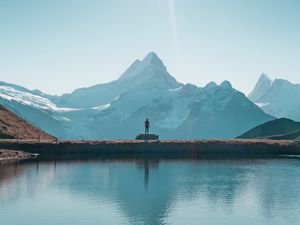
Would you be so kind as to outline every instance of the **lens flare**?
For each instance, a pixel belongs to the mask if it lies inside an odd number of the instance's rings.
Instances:
[[[173,45],[175,53],[176,61],[179,71],[181,71],[181,61],[180,46],[179,41],[178,28],[176,16],[174,0],[168,0],[169,13],[171,25],[173,42]]]

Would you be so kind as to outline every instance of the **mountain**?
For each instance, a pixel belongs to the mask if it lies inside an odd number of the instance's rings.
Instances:
[[[260,138],[279,139],[294,139],[300,136],[300,122],[296,122],[292,120],[284,118],[280,118],[282,119],[276,119],[262,124],[253,128],[237,138]]]
[[[152,131],[159,134],[163,138],[184,138],[215,137],[231,137],[260,123],[272,119],[272,116],[267,115],[241,93],[232,88],[229,82],[224,82],[220,85],[210,84],[203,88],[199,88],[193,85],[189,84],[184,85],[177,89],[149,90],[150,89],[129,92],[123,95],[118,99],[111,103],[110,107],[103,110],[91,124],[91,129],[107,138],[113,135],[118,138],[128,138],[132,137],[141,130],[141,126],[145,118],[150,117],[151,127]],[[110,129],[113,125],[115,129]]]
[[[56,99],[55,103],[59,106],[63,107],[82,108],[95,107],[109,103],[120,96],[122,93],[134,90],[147,88],[154,89],[164,89],[177,88],[182,85],[175,80],[168,72],[166,68],[162,62],[155,53],[151,52],[141,61],[137,60],[123,73],[119,79],[108,83],[103,84],[99,84],[91,87],[78,89],[70,94],[66,94]]]
[[[198,87],[192,84],[182,84],[169,74],[166,67],[156,54],[151,52],[142,60],[136,60],[118,79],[111,82],[90,87],[78,89],[71,93],[60,96],[50,96],[38,91],[33,91],[13,85],[0,85],[0,102],[34,125],[38,124],[43,130],[60,138],[69,139],[112,139],[133,138],[139,133],[143,131],[143,123],[146,117],[150,119],[151,131],[159,134],[161,138],[201,138],[234,137],[261,123],[274,119],[273,117],[265,113],[242,93],[234,89],[229,82],[225,81],[219,85],[213,82],[203,87]]]
[[[223,81],[220,86],[210,85],[206,86],[202,91],[202,92],[191,105],[191,111],[188,118],[185,121],[183,125],[188,135],[196,138],[193,131],[197,129],[201,137],[209,138],[214,137],[222,137],[227,138],[234,137],[239,132],[241,133],[249,128],[253,127],[263,122],[269,121],[273,118],[262,111],[255,105],[242,93],[234,89],[228,81]]]
[[[300,84],[293,84],[286,80],[280,79],[276,79],[273,81],[265,75],[263,74],[260,78],[255,87],[253,91],[250,93],[249,98],[251,100],[263,109],[265,112],[278,118],[282,118],[283,117],[292,119],[300,122]]]
[[[257,83],[251,93],[250,93],[248,97],[254,102],[258,101],[266,92],[267,91],[271,88],[272,84],[272,80],[265,74],[263,73],[260,77]]]
[[[0,106],[0,138],[9,139],[13,138],[14,139],[18,138],[23,139],[35,139],[40,137],[41,139],[46,140],[53,140],[54,138],[53,136],[49,135],[43,131],[33,126],[10,111],[1,105]]]
[[[31,124],[37,127],[54,136],[61,138],[65,137],[65,127],[61,121],[67,119],[63,116],[63,112],[68,111],[68,109],[58,109],[54,103],[50,100],[35,93],[34,92],[22,87],[2,82],[0,85],[0,104],[4,106],[8,109],[27,121]]]

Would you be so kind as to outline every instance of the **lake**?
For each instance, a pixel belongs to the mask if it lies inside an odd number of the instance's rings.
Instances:
[[[154,225],[165,224],[238,225],[258,224],[287,225],[300,225],[300,159],[254,159],[252,160],[185,160],[161,161],[157,160],[107,161],[103,160],[85,161],[30,162],[13,165],[6,165],[0,166],[0,224],[7,225],[107,225],[145,224]]]

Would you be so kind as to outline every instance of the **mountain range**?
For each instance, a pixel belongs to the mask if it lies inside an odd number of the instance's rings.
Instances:
[[[183,84],[179,82],[168,72],[166,67],[156,54],[151,52],[142,60],[136,60],[118,79],[111,82],[90,87],[78,89],[71,93],[58,96],[47,95],[38,90],[30,90],[20,86],[3,82],[0,83],[0,103],[34,125],[59,138],[66,139],[113,139],[134,138],[137,133],[143,132],[143,123],[146,117],[150,119],[151,127],[151,132],[158,133],[162,139],[225,138],[235,137],[260,124],[274,119],[260,103],[262,93],[268,82],[260,82],[249,98],[231,86],[230,82],[225,81],[218,85],[212,82],[201,88],[192,84]],[[256,97],[260,102],[255,101]]]
[[[293,120],[300,121],[300,84],[294,84],[286,80],[280,79],[271,80],[266,74],[262,74],[259,79],[255,87],[248,97],[252,101],[262,108],[265,112],[278,118],[288,118]]]

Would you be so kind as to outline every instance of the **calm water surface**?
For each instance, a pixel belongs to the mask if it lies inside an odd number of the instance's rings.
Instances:
[[[199,224],[245,225],[249,224],[300,225],[300,160],[292,159],[279,160],[222,160],[176,161],[153,161],[149,160],[127,161],[66,161],[34,163],[0,166],[0,225],[6,225],[102,225],[145,224]]]

